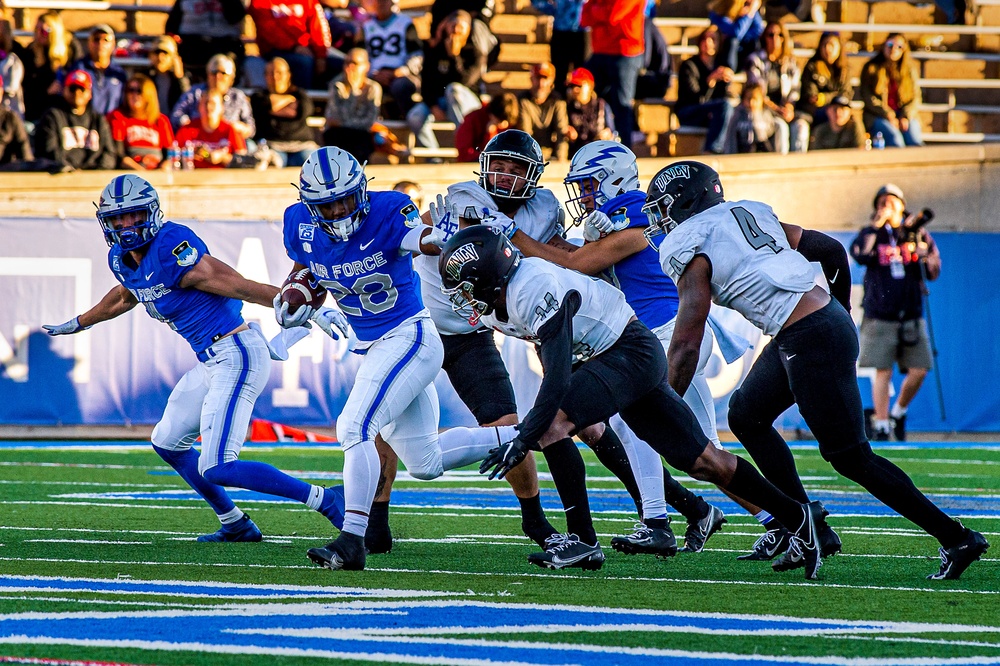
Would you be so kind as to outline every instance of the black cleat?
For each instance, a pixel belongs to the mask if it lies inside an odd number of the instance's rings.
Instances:
[[[541,521],[526,522],[522,520],[521,528],[523,533],[541,548],[545,550],[547,540],[554,535],[559,533],[545,518]]]
[[[307,555],[315,564],[331,570],[363,570],[365,566],[365,543],[362,537],[343,531],[335,540],[322,547],[308,549]]]
[[[668,526],[664,528],[653,528],[637,522],[634,533],[625,536],[615,537],[610,541],[613,549],[628,555],[641,554],[650,554],[660,557],[671,557],[676,555],[678,549],[675,536]]]
[[[580,541],[576,534],[553,534],[546,542],[547,549],[541,553],[534,553],[528,556],[528,562],[544,568],[555,569],[560,569],[573,567],[588,570],[599,570],[606,559],[599,543],[595,545],[589,545]]]
[[[738,560],[753,561],[758,561],[771,560],[780,553],[784,553],[788,548],[791,533],[781,525],[778,528],[772,529],[765,532],[754,544],[751,552],[737,557]]]
[[[713,505],[708,505],[709,511],[702,519],[693,522],[689,520],[685,536],[685,545],[681,552],[692,553],[697,553],[702,551],[708,539],[716,532],[721,529],[722,525],[727,522],[722,511]]]
[[[384,526],[380,526],[376,529],[369,525],[364,539],[365,549],[368,554],[386,554],[391,552],[393,545],[393,540],[391,530],[387,522]]]
[[[890,426],[894,437],[896,441],[902,442],[906,441],[906,416],[905,414],[899,417],[890,417]]]
[[[804,567],[806,580],[813,580],[817,578],[817,573],[822,563],[816,523],[822,521],[824,509],[819,502],[814,501],[804,505],[804,519],[798,530],[791,536],[788,549],[782,557],[772,565],[772,569],[777,572],[789,571]]]
[[[822,517],[816,522],[816,526],[820,549],[821,557],[826,558],[842,552],[842,544],[839,536],[828,524],[825,519],[830,514],[821,503],[817,502],[821,508],[821,513]]]
[[[981,533],[971,530],[967,530],[967,535],[961,542],[950,548],[940,548],[941,565],[938,573],[927,576],[927,580],[958,580],[963,572],[974,562],[979,559],[989,549],[989,544]]]

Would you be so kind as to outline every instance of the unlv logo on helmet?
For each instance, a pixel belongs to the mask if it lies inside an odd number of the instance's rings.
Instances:
[[[661,190],[665,189],[668,183],[677,178],[690,178],[690,168],[688,165],[680,164],[668,168],[660,172],[655,179],[655,186]]]
[[[461,281],[461,271],[465,264],[480,259],[473,243],[468,243],[455,250],[446,263],[445,270],[451,278],[457,281]]]

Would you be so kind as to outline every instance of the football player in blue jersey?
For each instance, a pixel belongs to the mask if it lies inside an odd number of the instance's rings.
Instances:
[[[250,328],[241,315],[242,301],[270,306],[279,288],[247,280],[225,263],[210,255],[205,243],[187,226],[165,221],[157,193],[149,182],[133,174],[115,177],[104,189],[97,205],[97,216],[110,249],[109,266],[119,283],[91,309],[63,324],[42,326],[49,335],[73,334],[126,313],[141,303],[151,317],[165,323],[187,340],[200,362],[182,377],[171,393],[163,416],[152,432],[152,447],[214,510],[222,524],[217,532],[198,537],[201,542],[261,541],[263,535],[251,519],[234,504],[222,486],[238,487],[294,499],[321,513],[337,526],[342,525],[342,488],[325,488],[300,481],[265,463],[238,460],[249,424],[253,407],[268,380],[272,356],[287,358],[287,352],[276,347],[288,347],[300,336],[284,332],[273,347],[256,326]],[[202,441],[201,456],[191,447],[200,435]]]
[[[414,253],[437,255],[444,238],[440,229],[422,224],[418,210],[406,194],[393,191],[369,193],[363,166],[351,155],[336,147],[325,147],[313,153],[303,165],[300,178],[300,202],[287,208],[284,217],[284,237],[287,254],[295,263],[293,271],[305,268],[336,297],[340,309],[316,315],[307,304],[289,314],[287,305],[275,300],[276,318],[286,329],[304,324],[310,317],[331,335],[350,326],[358,340],[354,352],[364,355],[353,387],[337,423],[338,437],[344,450],[345,518],[341,535],[325,546],[308,550],[309,559],[329,569],[364,569],[366,555],[364,538],[380,475],[380,462],[374,439],[380,434],[415,478],[434,479],[447,470],[482,461],[490,450],[515,438],[515,427],[453,428],[438,435],[439,405],[433,381],[440,370],[444,354],[441,339],[421,298],[419,279],[413,268]]]

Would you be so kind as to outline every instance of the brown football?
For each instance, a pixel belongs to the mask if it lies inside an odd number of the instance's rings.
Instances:
[[[301,269],[290,274],[283,284],[280,292],[281,300],[289,305],[288,311],[291,315],[301,306],[307,304],[314,308],[320,308],[325,302],[327,294],[327,289],[319,284],[309,269]]]

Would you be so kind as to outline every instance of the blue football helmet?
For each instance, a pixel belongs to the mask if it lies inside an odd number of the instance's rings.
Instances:
[[[617,142],[601,140],[586,144],[573,157],[568,174],[564,181],[568,196],[567,205],[573,211],[574,225],[580,224],[586,215],[602,206],[608,201],[626,192],[639,189],[639,178],[635,154],[627,147]],[[589,199],[589,204],[584,202]]]
[[[311,219],[316,225],[334,240],[341,241],[348,239],[360,226],[370,210],[370,202],[367,192],[367,178],[364,173],[364,167],[352,155],[337,147],[332,146],[321,148],[310,155],[301,168],[299,189],[301,202],[308,208]],[[341,203],[333,212],[337,217],[328,219],[320,211],[320,206]]]
[[[98,202],[96,215],[103,228],[105,239],[110,247],[120,246],[123,251],[137,250],[152,242],[162,225],[164,220],[157,192],[149,182],[136,175],[129,174],[117,176],[105,187]],[[144,219],[135,221],[133,225],[117,229],[113,221],[121,215],[134,212],[145,212]]]

